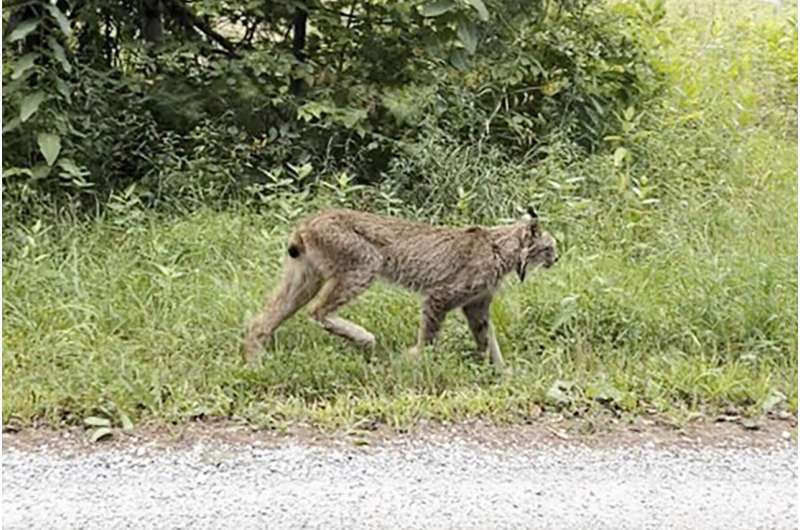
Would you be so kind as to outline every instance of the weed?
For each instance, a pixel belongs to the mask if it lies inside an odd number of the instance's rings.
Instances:
[[[173,216],[142,209],[133,189],[112,200],[113,206],[94,221],[53,220],[8,228],[4,234],[3,419],[78,425],[90,417],[101,429],[144,419],[185,421],[204,416],[226,416],[273,428],[295,420],[332,428],[357,426],[373,420],[404,429],[420,419],[447,420],[482,417],[500,421],[528,421],[533,407],[540,405],[577,412],[603,407],[634,413],[653,409],[684,417],[714,408],[736,406],[755,414],[774,408],[797,409],[797,234],[796,141],[787,134],[796,124],[796,29],[770,7],[743,2],[708,13],[701,5],[677,0],[668,4],[667,23],[659,37],[659,67],[669,80],[667,94],[650,108],[631,108],[615,118],[625,122],[606,149],[589,156],[567,142],[554,142],[539,160],[510,160],[490,149],[455,146],[443,137],[428,137],[406,161],[391,168],[394,185],[356,186],[346,174],[317,184],[314,192],[298,194],[285,175],[271,173],[271,193],[222,211],[204,207]],[[243,321],[260,307],[262,295],[276,283],[287,232],[298,216],[323,204],[365,205],[377,211],[463,225],[495,221],[530,201],[536,203],[563,250],[557,267],[537,273],[523,286],[511,279],[491,311],[512,374],[502,378],[469,357],[470,335],[460,315],[453,313],[445,324],[442,340],[415,366],[400,354],[413,340],[419,312],[415,297],[390,286],[378,286],[342,312],[377,335],[379,347],[368,355],[328,335],[298,316],[277,331],[275,343],[258,369],[244,369],[239,353]],[[427,175],[421,188],[404,187],[404,175]]]

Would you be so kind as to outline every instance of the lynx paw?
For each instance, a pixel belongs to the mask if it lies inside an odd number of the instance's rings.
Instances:
[[[418,362],[421,357],[421,350],[417,346],[413,346],[407,350],[405,355],[407,359],[413,362]]]
[[[242,355],[244,363],[248,368],[255,368],[258,364],[260,357],[257,350],[246,347],[242,348]]]
[[[361,336],[359,336],[356,342],[360,346],[365,348],[370,349],[374,348],[376,344],[375,336],[368,332],[364,332]]]

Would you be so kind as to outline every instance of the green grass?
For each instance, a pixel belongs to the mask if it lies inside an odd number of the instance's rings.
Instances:
[[[261,367],[252,370],[242,367],[239,350],[243,323],[277,280],[289,223],[307,203],[259,214],[249,207],[219,211],[208,208],[174,217],[123,206],[90,223],[52,221],[8,229],[4,235],[3,418],[56,425],[77,424],[90,415],[160,421],[185,421],[201,415],[242,418],[259,426],[304,421],[327,427],[354,426],[367,419],[405,428],[421,418],[448,420],[479,417],[500,421],[525,421],[540,404],[583,413],[609,406],[635,414],[650,409],[677,416],[733,405],[755,415],[775,406],[797,411],[797,256],[796,35],[785,15],[757,2],[697,3],[674,1],[659,36],[658,61],[667,81],[663,100],[652,108],[631,110],[638,120],[617,143],[629,151],[624,161],[614,160],[613,151],[566,163],[556,154],[534,168],[510,164],[485,170],[510,176],[503,186],[486,188],[477,164],[472,182],[461,176],[459,211],[449,221],[465,223],[497,213],[479,204],[486,193],[536,199],[563,248],[558,266],[535,274],[523,285],[511,279],[492,309],[501,347],[513,372],[503,378],[467,357],[473,342],[461,316],[453,312],[439,341],[418,365],[409,364],[401,353],[413,341],[419,315],[415,296],[384,285],[372,289],[342,313],[374,332],[380,345],[369,355],[327,334],[299,315],[285,324]],[[447,216],[434,204],[414,208],[398,203],[397,210],[409,214]],[[503,197],[493,196],[491,205],[502,205]]]

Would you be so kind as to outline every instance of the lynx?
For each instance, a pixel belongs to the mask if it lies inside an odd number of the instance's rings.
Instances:
[[[494,366],[503,368],[503,360],[490,319],[489,309],[494,295],[506,275],[514,271],[524,281],[528,267],[540,265],[548,268],[558,261],[555,238],[542,230],[536,212],[532,209],[519,221],[508,226],[457,228],[441,227],[345,209],[335,209],[318,213],[301,222],[290,237],[282,280],[275,295],[266,305],[263,311],[249,322],[244,345],[244,362],[253,365],[258,349],[274,332],[279,325],[318,295],[310,311],[310,318],[331,333],[367,347],[375,345],[374,335],[358,325],[334,315],[338,309],[365,291],[376,279],[380,278],[422,294],[422,316],[416,343],[407,353],[414,358],[426,347],[433,342],[447,313],[461,307],[476,342],[479,356],[485,359],[488,353]]]

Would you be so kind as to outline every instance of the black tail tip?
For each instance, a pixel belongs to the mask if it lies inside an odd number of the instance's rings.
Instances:
[[[288,251],[288,255],[292,258],[296,258],[300,256],[300,251],[298,247],[293,244],[289,246]]]

